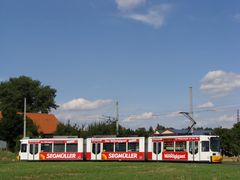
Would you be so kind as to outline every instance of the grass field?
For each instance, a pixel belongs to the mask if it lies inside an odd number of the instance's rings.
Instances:
[[[185,163],[142,162],[24,162],[14,161],[13,158],[2,160],[0,160],[0,179],[202,179],[240,179],[240,163],[234,162],[225,162],[221,164],[207,164]]]

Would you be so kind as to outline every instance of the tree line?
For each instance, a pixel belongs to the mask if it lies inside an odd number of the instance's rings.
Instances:
[[[20,138],[21,140],[23,133],[23,114],[18,112],[23,112],[24,106],[23,99],[27,97],[27,112],[44,113],[49,113],[52,109],[56,109],[58,106],[55,101],[56,94],[57,90],[48,86],[43,85],[40,81],[24,76],[19,76],[19,77],[0,82],[0,110],[3,116],[0,122],[0,140],[6,141],[8,145],[8,149],[11,151],[18,151],[18,143]],[[94,136],[95,135],[112,135],[116,134],[116,122],[94,122],[88,125],[78,125],[76,124],[72,125],[69,120],[66,124],[60,122],[54,135],[76,136],[85,138]],[[222,127],[211,129],[213,133],[220,136],[221,142],[222,153],[229,156],[239,156],[240,152],[240,123],[236,123],[231,129],[223,128]],[[152,136],[155,131],[163,132],[166,128],[158,124],[155,128],[151,127],[149,129],[143,128],[139,128],[135,130],[121,126],[119,126],[119,136],[143,136],[145,137]],[[27,119],[27,133],[28,137],[34,137],[45,136],[37,131],[37,128],[31,119]],[[209,128],[205,128],[205,129],[209,130]],[[204,129],[202,128],[196,128],[199,129]]]

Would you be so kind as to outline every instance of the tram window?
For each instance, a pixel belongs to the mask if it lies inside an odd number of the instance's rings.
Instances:
[[[21,144],[21,152],[27,152],[27,144]]]
[[[174,151],[174,142],[170,142],[166,141],[168,142],[164,142],[164,151]]]
[[[65,144],[61,143],[55,143],[54,146],[54,152],[65,152]]]
[[[114,150],[114,144],[112,143],[104,143],[103,146],[103,151],[106,152],[113,152]]]
[[[44,143],[46,144],[41,144],[41,151],[44,152],[52,152],[52,144],[50,143]]]
[[[176,142],[175,145],[175,151],[186,151],[186,142]]]
[[[116,143],[115,146],[115,152],[126,152],[126,143]]]
[[[161,142],[158,143],[154,142],[153,145],[153,151],[155,154],[159,154],[161,151]],[[158,151],[157,149],[158,147]]]
[[[78,144],[77,143],[74,143],[70,144],[66,144],[66,152],[78,152]]]
[[[96,148],[96,144],[94,144],[96,143],[92,144],[92,153],[95,154],[99,154],[100,152],[100,144],[98,142],[97,146],[97,150]]]
[[[202,152],[209,152],[209,141],[202,141]]]
[[[137,142],[130,142],[132,143],[128,143],[128,151],[133,152],[139,152],[139,143]]]
[[[30,154],[37,154],[38,152],[38,144],[30,144]],[[33,148],[34,147],[36,148]]]
[[[220,141],[218,137],[211,137],[210,140],[210,147],[211,151],[216,152],[220,152]]]
[[[193,153],[193,145],[194,147],[194,154],[197,154],[198,152],[198,142],[189,142],[189,151],[192,155]]]

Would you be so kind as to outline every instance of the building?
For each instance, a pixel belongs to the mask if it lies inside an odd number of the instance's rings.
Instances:
[[[26,117],[29,119],[31,119],[36,126],[38,130],[39,133],[46,135],[50,135],[54,134],[54,133],[57,129],[58,124],[59,122],[57,118],[52,114],[34,113],[26,113]],[[0,119],[2,119],[2,114],[0,111]]]

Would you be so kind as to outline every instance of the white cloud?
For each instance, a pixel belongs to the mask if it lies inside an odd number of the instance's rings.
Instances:
[[[198,108],[210,108],[214,107],[214,104],[210,101],[207,102],[198,106]]]
[[[234,122],[236,118],[235,117],[231,115],[232,116],[228,115],[225,114],[225,115],[220,116],[218,119],[219,122],[224,122],[222,123],[227,122],[231,122],[231,124],[234,123]]]
[[[201,81],[200,90],[213,96],[214,97],[219,97],[228,95],[231,92],[237,89],[240,89],[240,74],[238,74],[230,72],[225,72],[221,70],[216,70],[218,71],[211,71],[207,73]]]
[[[140,21],[140,22],[154,26],[156,28],[160,28],[164,23],[166,17],[169,12],[170,12],[171,7],[172,6],[164,4],[166,5],[159,5],[155,7],[148,10],[147,13],[143,14],[144,13],[129,13],[125,14],[125,17],[127,17],[133,20]]]
[[[105,106],[113,102],[111,101],[113,100],[107,99],[104,100],[100,99],[95,101],[91,101],[83,98],[77,98],[79,99],[75,99],[61,105],[60,108],[64,110],[88,110],[97,109],[101,107]]]
[[[82,113],[78,111],[68,111],[59,110],[55,111],[55,113],[56,116],[61,122],[66,123],[70,120],[70,123],[75,124],[75,123],[79,125],[82,124],[89,124],[93,122],[100,121],[100,117],[102,117],[98,114],[95,113],[97,112],[91,113]]]
[[[115,2],[116,2],[119,9],[122,10],[128,10],[138,7],[138,6],[143,4],[147,1],[145,0],[115,0]]]
[[[197,120],[197,126],[199,127],[203,126],[201,127],[210,127],[214,128],[218,127],[222,126],[220,127],[230,128],[232,127],[235,122],[236,124],[236,117],[232,116],[234,115],[221,114],[221,115],[214,116],[208,117],[210,116],[204,117],[202,117]]]
[[[180,113],[180,111],[174,111],[176,112],[172,112],[166,116],[172,118],[182,116]]]
[[[126,18],[144,23],[152,26],[156,28],[158,28],[162,27],[165,21],[166,17],[169,13],[172,8],[172,5],[168,4],[163,4],[153,5],[147,6],[146,0],[117,0],[115,1],[117,5],[119,10],[120,10],[121,16]],[[141,6],[142,4],[142,8],[138,8]]]
[[[137,121],[146,120],[155,119],[157,116],[152,112],[146,112],[140,115],[132,115],[126,118],[124,121]]]

